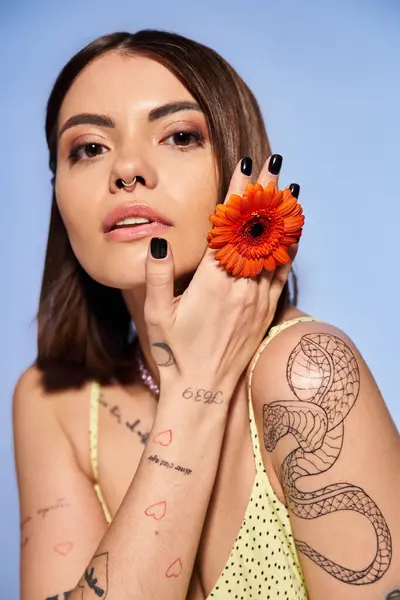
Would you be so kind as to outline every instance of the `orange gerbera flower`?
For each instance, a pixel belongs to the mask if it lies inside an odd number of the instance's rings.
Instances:
[[[207,234],[208,247],[218,250],[215,257],[225,269],[235,277],[256,277],[262,269],[273,270],[279,264],[285,264],[291,260],[287,251],[290,246],[298,241],[301,235],[304,222],[302,207],[292,195],[289,189],[279,191],[275,183],[270,182],[265,189],[259,184],[248,184],[242,198],[234,194],[229,199],[227,203],[217,205],[215,214],[209,217],[214,228]]]

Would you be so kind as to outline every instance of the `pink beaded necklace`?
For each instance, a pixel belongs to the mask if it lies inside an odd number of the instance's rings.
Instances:
[[[145,385],[150,391],[154,396],[158,398],[160,394],[160,389],[157,383],[146,366],[142,352],[138,344],[138,349],[136,354],[136,358],[140,377]]]

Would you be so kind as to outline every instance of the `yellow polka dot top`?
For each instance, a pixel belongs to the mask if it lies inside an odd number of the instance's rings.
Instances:
[[[256,364],[262,352],[274,337],[283,330],[299,322],[317,320],[310,317],[304,317],[284,322],[271,329],[259,348],[250,366],[248,382],[249,420],[256,471],[255,478],[249,502],[238,534],[231,551],[228,561],[207,600],[307,600],[307,593],[294,542],[287,510],[274,493],[263,465],[251,398],[251,381]],[[112,519],[98,481],[98,417],[100,401],[100,386],[93,381],[91,393],[90,424],[90,450],[95,489],[107,523],[111,524]]]

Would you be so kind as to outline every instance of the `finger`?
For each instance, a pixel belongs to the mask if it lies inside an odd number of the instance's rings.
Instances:
[[[273,278],[275,274],[275,270],[271,271],[264,269],[260,275],[259,282],[261,286],[266,285],[262,282],[267,280],[267,283],[271,283]],[[291,183],[288,187],[293,197],[298,199],[300,192],[300,185],[296,183]],[[291,258],[290,263],[290,267],[297,253],[298,247],[298,242],[289,247],[288,253]],[[277,276],[278,280],[285,277],[285,270],[278,270]]]
[[[237,164],[232,177],[230,183],[224,202],[225,205],[231,198],[235,202],[237,208],[240,206],[241,198],[240,198],[245,190],[251,178],[253,167],[253,160],[249,157],[245,157]],[[208,248],[205,253],[205,257],[214,256],[216,251]],[[215,219],[219,219],[218,211],[220,210],[217,205],[214,217]],[[220,222],[223,224],[224,220]]]
[[[300,188],[299,184],[295,183],[293,183],[289,185],[289,189],[293,197],[294,197],[297,199],[299,198]]]
[[[268,158],[264,164],[261,170],[258,178],[258,182],[265,188],[271,180],[278,186],[279,175],[282,166],[283,158],[280,154],[274,154]]]
[[[250,180],[252,174],[253,166],[253,160],[249,157],[245,157],[237,164],[232,177],[230,183],[227,194],[225,198],[224,205],[229,200],[232,194],[237,194],[235,195],[241,196]]]
[[[298,244],[294,244],[287,250],[291,260],[286,264],[277,266],[274,272],[270,287],[270,301],[273,306],[277,305],[279,298],[288,279],[292,265],[297,253],[298,249]]]
[[[144,309],[144,315],[150,338],[153,340],[158,339],[165,327],[172,313],[174,298],[174,263],[171,249],[167,242],[164,238],[152,238],[149,247],[148,253],[146,259],[146,295]]]

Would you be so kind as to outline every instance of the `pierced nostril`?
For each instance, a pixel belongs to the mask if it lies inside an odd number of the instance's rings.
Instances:
[[[116,184],[119,189],[121,189],[124,187],[126,187],[126,181],[124,184],[124,180],[122,178],[118,178],[116,181]],[[141,176],[135,176],[132,180],[132,181],[135,180],[135,183],[140,183],[143,185],[145,185],[145,181],[143,177]]]

